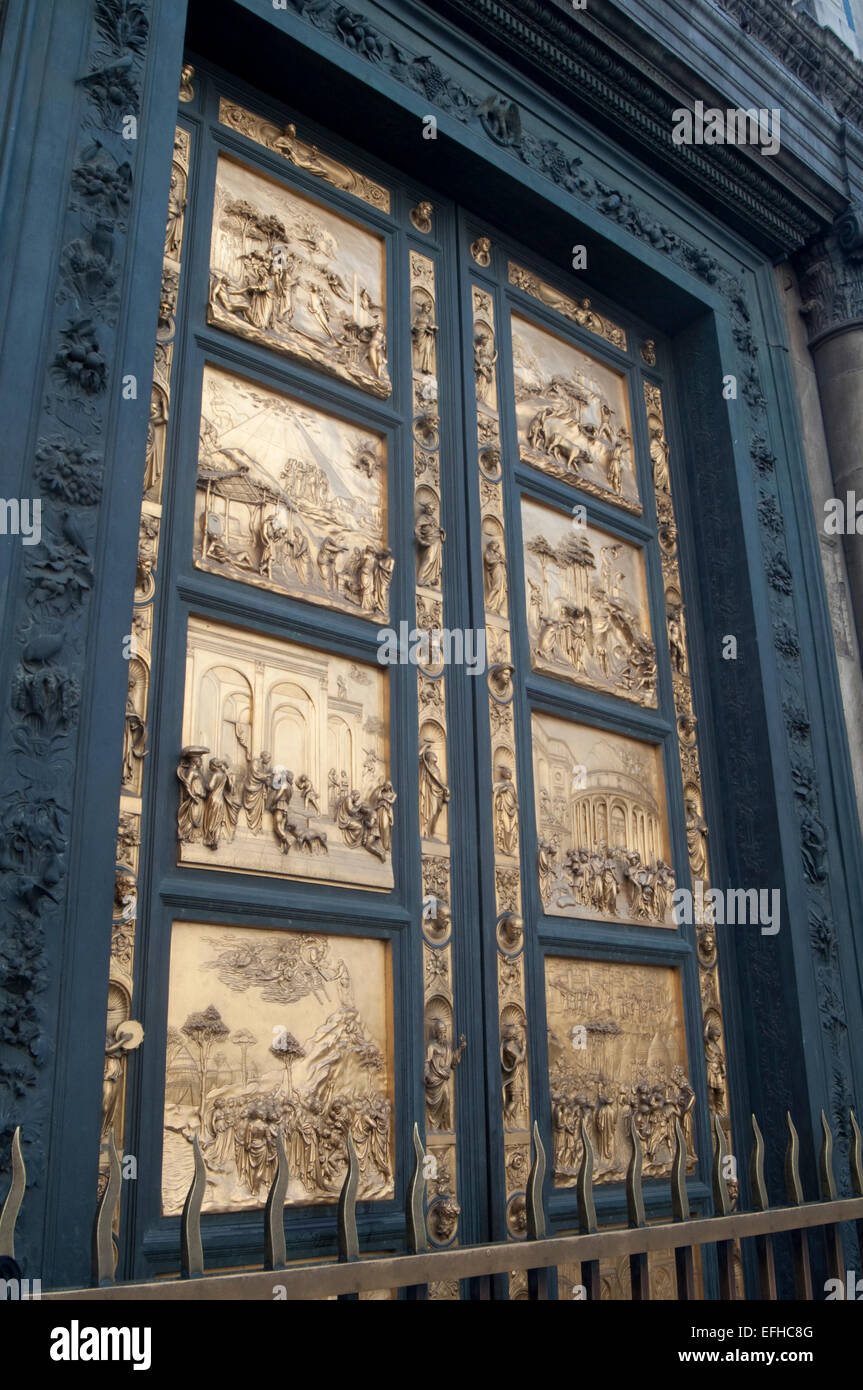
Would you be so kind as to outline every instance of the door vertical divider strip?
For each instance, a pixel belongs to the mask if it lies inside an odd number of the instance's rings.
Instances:
[[[436,311],[436,271],[434,259],[410,249],[410,305],[412,381],[412,423],[416,557],[417,685],[419,745],[419,811],[422,865],[422,931],[424,1082],[426,1098],[426,1172],[429,1234],[436,1245],[455,1245],[460,1213],[457,1180],[455,1074],[464,1046],[464,1037],[455,1045],[452,947],[450,830],[448,808],[447,711],[444,677],[445,659],[453,653],[443,649],[443,560],[445,535],[441,527],[441,482],[438,355]],[[458,1286],[443,1281],[429,1285],[430,1299],[458,1299]]]
[[[683,788],[687,847],[692,887],[702,1021],[702,1031],[710,1113],[719,1119],[723,1129],[730,1136],[730,1117],[724,1035],[718,971],[718,959],[715,915],[711,903],[706,902],[710,889],[708,849],[708,829],[703,816],[702,784],[691,683],[691,675],[677,543],[677,532],[671,486],[661,389],[658,385],[644,381],[644,398],[649,434],[666,613],[666,623]]]
[[[191,152],[191,133],[177,125],[175,135],[145,462],[136,579],[131,629],[126,639],[129,666],[119,807],[106,1033],[106,1045],[98,1185],[100,1198],[108,1183],[111,1132],[118,1152],[123,1153],[126,1057],[143,1040],[143,1029],[131,1019],[142,815],[144,759],[147,751],[148,706],[153,673],[152,648],[157,567],[178,298]],[[119,1201],[114,1216],[114,1230],[119,1230]]]
[[[487,648],[492,786],[490,790],[494,849],[498,1015],[504,1175],[507,1232],[514,1238],[525,1237],[527,1227],[526,1180],[530,1165],[530,1121],[519,838],[519,807],[515,750],[514,687],[504,520],[504,500],[498,383],[495,312],[491,293],[475,283],[471,285],[480,503],[483,589]],[[510,1296],[526,1295],[526,1276],[514,1273],[509,1280]]]

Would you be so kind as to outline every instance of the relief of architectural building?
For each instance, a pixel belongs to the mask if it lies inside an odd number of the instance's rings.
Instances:
[[[183,738],[177,771],[179,786],[178,833],[180,863],[390,889],[393,882],[391,856],[395,795],[389,773],[389,734],[386,674],[379,668],[194,617],[189,620]]]
[[[522,507],[527,622],[533,668],[591,689],[623,696],[642,705],[656,708],[656,651],[651,637],[643,554],[636,546],[538,503],[523,498]]]
[[[265,176],[223,156],[218,165],[213,218],[208,322],[249,340],[317,366],[380,397],[389,397],[391,386],[386,360],[385,253],[382,239],[361,226]]]
[[[194,1169],[192,1141],[197,1136],[207,1172],[204,1211],[235,1211],[263,1205],[275,1174],[279,1136],[290,1165],[287,1205],[337,1201],[347,1168],[347,1136],[351,1135],[360,1165],[359,1199],[382,1200],[393,1197],[392,992],[388,943],[374,939],[249,928],[236,929],[199,923],[174,923],[168,1013],[162,1183],[163,1214],[180,1213]]]
[[[687,1172],[695,1171],[694,1122],[695,1092],[689,1082],[680,974],[667,967],[546,957],[545,973],[555,1185],[574,1186],[583,1156],[582,1119],[593,1151],[594,1183],[623,1180],[633,1150],[629,1130],[631,1117],[642,1144],[644,1177],[667,1176],[674,1151],[675,1119],[680,1123],[687,1149]]]
[[[533,762],[538,834],[538,877],[544,910],[550,914],[673,927],[672,899],[675,883],[671,862],[661,754],[657,746],[537,712],[532,717]]]
[[[630,414],[625,377],[605,364],[517,314],[512,314],[512,342],[520,457],[523,461],[590,494],[637,514],[641,511],[635,468]]]
[[[383,622],[389,614],[389,592],[395,561],[387,542],[386,452],[383,438],[255,383],[207,365],[204,374],[195,522],[194,557],[199,568]]]

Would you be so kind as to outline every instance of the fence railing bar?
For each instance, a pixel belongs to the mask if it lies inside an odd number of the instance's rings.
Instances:
[[[366,1291],[437,1280],[480,1278],[543,1266],[577,1264],[586,1260],[617,1259],[643,1250],[648,1252],[708,1244],[724,1238],[743,1238],[771,1231],[777,1233],[853,1220],[863,1220],[863,1197],[761,1211],[734,1213],[727,1217],[696,1217],[684,1223],[660,1223],[639,1229],[619,1228],[583,1235],[552,1236],[537,1242],[500,1242],[493,1245],[455,1247],[416,1255],[373,1257],[351,1264],[311,1264],[289,1267],[279,1273],[279,1284],[285,1286],[287,1298],[323,1297],[351,1290]],[[44,1299],[198,1299],[272,1298],[272,1274],[264,1271],[247,1271],[236,1274],[213,1275],[192,1281],[178,1279],[114,1285],[105,1289],[42,1291]]]
[[[765,1212],[770,1208],[764,1175],[764,1146],[763,1137],[754,1114],[752,1114],[753,1145],[750,1158],[750,1186],[754,1210]],[[776,1301],[777,1297],[773,1241],[771,1234],[759,1234],[755,1238],[760,1297],[765,1300]]]
[[[629,1114],[629,1132],[632,1149],[626,1175],[626,1196],[629,1228],[639,1229],[647,1225],[643,1197],[642,1181],[643,1157],[641,1140],[637,1130],[632,1112]],[[632,1301],[649,1301],[650,1295],[648,1256],[643,1250],[629,1256],[631,1293]]]
[[[11,1180],[0,1214],[0,1257],[9,1262],[7,1277],[17,1277],[12,1270],[12,1262],[18,1268],[15,1258],[15,1229],[26,1186],[26,1169],[23,1157],[21,1142],[21,1129],[18,1125],[14,1131],[11,1144]]]
[[[202,1278],[204,1270],[203,1252],[200,1221],[201,1209],[206,1187],[206,1171],[199,1144],[198,1135],[194,1134],[192,1143],[194,1162],[194,1174],[185,1202],[181,1219],[181,1278],[192,1280]]]
[[[791,1239],[796,1299],[810,1302],[812,1298],[811,1267],[808,1237],[804,1229],[797,1228],[791,1230]],[[788,1140],[785,1159],[785,1176],[787,1200],[791,1206],[803,1204],[803,1193],[799,1170],[799,1139],[789,1111],[785,1113],[788,1132]]]
[[[265,1253],[264,1268],[270,1270],[279,1270],[285,1267],[287,1258],[284,1222],[284,1209],[289,1180],[289,1166],[282,1138],[281,1129],[276,1137],[277,1166],[266,1202],[264,1223],[265,1241]]]
[[[527,1236],[530,1241],[543,1240],[546,1235],[546,1220],[543,1202],[543,1186],[546,1169],[546,1156],[537,1121],[533,1122],[533,1157],[526,1189]],[[547,1301],[549,1297],[549,1277],[548,1268],[541,1268],[528,1270],[528,1298],[533,1301]]]
[[[686,1165],[687,1149],[679,1118],[675,1114],[674,1123],[675,1143],[671,1174],[671,1202],[674,1223],[689,1223],[689,1204],[686,1186]],[[686,1242],[675,1247],[675,1264],[678,1301],[689,1301],[695,1299],[694,1260],[691,1244]]]

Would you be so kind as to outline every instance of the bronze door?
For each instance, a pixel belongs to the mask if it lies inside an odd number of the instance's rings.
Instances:
[[[399,1246],[415,1121],[424,1140],[428,1235],[435,1245],[524,1235],[533,1120],[548,1153],[552,1219],[571,1221],[583,1118],[594,1152],[596,1180],[619,1205],[631,1114],[645,1144],[647,1176],[667,1174],[675,1115],[685,1131],[692,1172],[708,1150],[706,1101],[727,1112],[714,946],[671,917],[674,887],[708,875],[676,529],[661,345],[628,317],[572,296],[563,278],[474,218],[215,73],[199,72],[201,120],[179,120],[146,464],[120,810],[118,893],[103,1131],[137,1153],[144,1180],[125,1199],[125,1268],[170,1269],[196,1142],[208,1171],[203,1222],[208,1262],[253,1262],[280,1146],[291,1168],[286,1209],[289,1250],[298,1258],[330,1249],[349,1136],[360,1164],[360,1236],[369,1249]]]

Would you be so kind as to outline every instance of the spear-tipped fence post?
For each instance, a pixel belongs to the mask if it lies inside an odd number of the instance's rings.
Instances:
[[[671,1173],[671,1194],[672,1216],[674,1222],[686,1222],[689,1218],[689,1205],[686,1187],[686,1167],[687,1149],[679,1119],[675,1114],[674,1125],[675,1142]],[[675,1260],[678,1301],[692,1301],[695,1296],[693,1251],[690,1245],[675,1246]]]
[[[755,1116],[752,1114],[753,1145],[750,1157],[750,1185],[754,1210],[767,1212],[769,1203],[764,1174],[764,1147],[763,1138]],[[776,1301],[777,1295],[773,1239],[769,1232],[755,1237],[760,1297],[765,1300]]]
[[[646,1226],[642,1186],[643,1153],[641,1140],[631,1111],[629,1117],[629,1131],[632,1150],[626,1176],[626,1193],[629,1228],[638,1229]],[[650,1297],[650,1286],[648,1257],[646,1252],[635,1252],[629,1258],[632,1301],[648,1301]]]
[[[795,1295],[798,1301],[812,1301],[812,1286],[810,1256],[807,1231],[796,1229],[791,1231],[791,1239],[795,1286]],[[803,1205],[804,1200],[799,1171],[799,1138],[789,1112],[786,1112],[786,1122],[788,1133],[788,1140],[785,1159],[785,1172],[786,1192],[788,1204],[794,1206]]]

